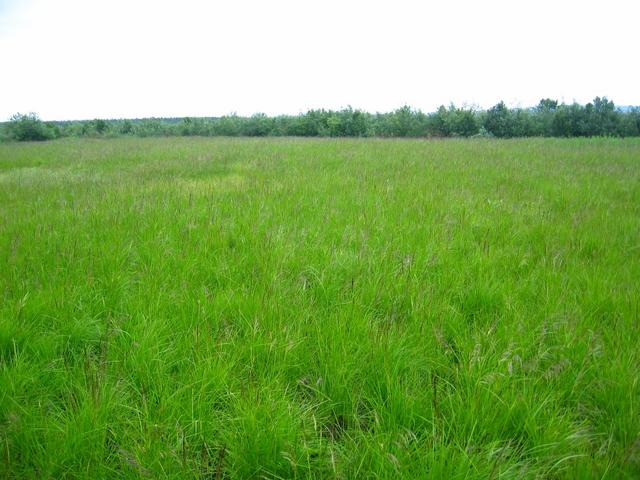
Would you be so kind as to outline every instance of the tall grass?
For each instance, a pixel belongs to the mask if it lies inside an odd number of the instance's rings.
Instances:
[[[469,141],[130,138],[114,140],[68,140],[42,144],[0,145],[0,477],[9,478],[574,478],[637,478],[640,474],[640,359],[638,319],[640,296],[640,141],[608,139]]]

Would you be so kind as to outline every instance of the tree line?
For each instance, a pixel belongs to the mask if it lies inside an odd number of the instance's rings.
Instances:
[[[98,119],[85,121],[43,122],[34,114],[16,114],[1,128],[0,137],[7,140],[26,141],[48,140],[62,137],[173,136],[252,136],[355,137],[465,137],[482,136],[502,138],[525,137],[580,137],[601,136],[624,137],[640,136],[640,107],[619,109],[605,97],[597,97],[586,105],[561,103],[551,99],[542,99],[537,106],[530,108],[508,108],[503,101],[486,110],[443,105],[436,112],[428,113],[405,106],[388,113],[370,113],[349,107],[341,110],[312,110],[299,115],[268,116],[260,113],[249,117],[234,115],[211,118],[198,118],[115,120]]]

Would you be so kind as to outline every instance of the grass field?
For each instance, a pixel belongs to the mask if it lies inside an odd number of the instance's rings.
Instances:
[[[640,140],[593,139],[463,140],[438,141],[166,138],[162,139],[68,140],[49,143],[0,145],[0,478],[442,478],[638,478],[640,474]]]

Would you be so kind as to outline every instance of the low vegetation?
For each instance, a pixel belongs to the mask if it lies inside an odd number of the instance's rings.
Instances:
[[[478,111],[470,108],[442,107],[429,115],[406,106],[393,112],[373,114],[348,108],[339,111],[315,110],[296,116],[269,117],[261,113],[247,118],[234,115],[217,118],[192,118],[125,120],[96,120],[77,122],[40,122],[34,114],[14,116],[5,128],[4,138],[19,140],[43,140],[62,137],[175,136],[254,136],[351,137],[460,137],[483,136],[504,138],[523,137],[590,137],[594,136],[627,137],[640,136],[640,108],[616,109],[614,102],[598,97],[585,106],[577,104],[566,105],[545,98],[534,108],[520,108],[510,109],[502,102],[486,111]]]
[[[0,144],[0,478],[467,478],[630,479],[640,477],[640,351],[638,347],[640,299],[640,142],[636,139],[572,139],[464,140],[120,138]]]

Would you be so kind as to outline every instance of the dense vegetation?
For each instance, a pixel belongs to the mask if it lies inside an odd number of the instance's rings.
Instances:
[[[640,330],[640,139],[533,139],[430,142],[363,139],[120,138],[0,144],[0,464],[0,478],[262,478],[640,479]],[[504,115],[529,115],[495,108],[496,129]],[[407,111],[387,118],[423,118]]]
[[[35,115],[16,115],[5,127],[4,138],[19,140],[37,140],[73,136],[115,136],[130,135],[144,137],[155,136],[287,136],[324,137],[452,137],[493,136],[502,138],[519,137],[583,137],[600,136],[631,137],[640,135],[640,108],[632,108],[624,111],[616,109],[612,101],[599,97],[585,106],[577,104],[565,105],[549,99],[542,99],[537,107],[528,109],[510,109],[502,102],[486,111],[476,111],[472,109],[442,106],[436,112],[429,114],[405,106],[393,112],[373,114],[350,108],[339,111],[313,110],[301,115],[270,117],[260,114],[249,117],[227,116],[216,118],[149,119],[138,120],[96,120],[77,122],[40,122]]]

